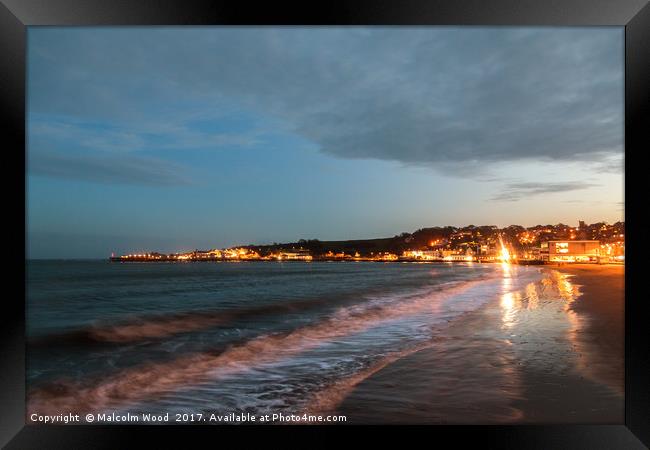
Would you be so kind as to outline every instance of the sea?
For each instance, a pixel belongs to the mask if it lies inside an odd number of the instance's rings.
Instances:
[[[520,290],[541,277],[540,268],[482,263],[345,262],[229,262],[117,263],[100,260],[31,260],[27,262],[27,288],[26,301],[28,409],[44,413],[78,412],[175,414],[200,413],[298,414],[334,410],[356,383],[386,364],[434,343],[451,323],[491,302]]]

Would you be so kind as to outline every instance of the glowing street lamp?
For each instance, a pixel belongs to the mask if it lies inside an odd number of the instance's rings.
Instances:
[[[503,237],[499,236],[499,241],[501,249],[500,248],[499,260],[505,263],[509,263],[511,259],[511,257],[510,253],[503,242],[502,238]]]

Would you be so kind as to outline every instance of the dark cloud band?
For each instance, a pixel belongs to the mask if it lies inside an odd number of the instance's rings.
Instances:
[[[623,32],[617,28],[412,28],[291,28],[263,29],[249,28],[58,30],[30,30],[30,112],[108,121],[140,138],[144,147],[151,147],[151,121],[157,118],[170,124],[158,132],[179,146],[200,146],[204,135],[188,126],[193,109],[219,111],[234,105],[254,115],[277,120],[285,130],[311,141],[324,153],[343,158],[370,158],[430,167],[462,175],[466,168],[520,160],[566,161],[601,161],[623,150]],[[166,130],[184,130],[181,138]],[[217,115],[210,118],[217,126],[221,119]]]
[[[529,197],[544,194],[560,193],[586,189],[597,186],[597,184],[577,182],[522,182],[520,183],[509,183],[500,194],[491,199],[495,201],[517,201]]]

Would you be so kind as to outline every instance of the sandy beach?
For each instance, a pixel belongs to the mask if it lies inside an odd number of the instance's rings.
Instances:
[[[582,297],[572,305],[572,310],[585,322],[580,333],[575,336],[584,352],[586,360],[583,366],[589,376],[595,380],[605,384],[623,395],[624,387],[624,265],[597,266],[593,265],[578,265],[558,268],[561,272],[574,275],[573,283],[581,286]]]
[[[428,347],[398,360],[380,369],[356,385],[338,407],[337,412],[348,415],[348,423],[472,423],[476,424],[519,423],[557,424],[564,423],[624,423],[624,265],[551,265],[542,267],[542,281],[527,286],[524,291],[502,297],[452,323],[447,330]]]

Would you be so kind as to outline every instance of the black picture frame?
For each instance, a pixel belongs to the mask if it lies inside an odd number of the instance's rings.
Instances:
[[[650,444],[649,341],[645,332],[649,318],[643,291],[643,235],[648,232],[644,218],[644,157],[648,147],[650,116],[650,7],[647,0],[546,0],[363,0],[351,1],[315,0],[293,4],[275,2],[159,0],[140,1],[64,0],[2,0],[0,6],[0,100],[5,148],[2,180],[7,205],[3,222],[9,228],[5,235],[4,258],[17,273],[7,278],[2,304],[0,395],[0,444],[9,449],[46,448],[128,448],[136,444],[154,444],[159,448],[191,445],[200,438],[219,445],[226,438],[237,438],[238,445],[245,446],[260,434],[278,446],[304,439],[303,445],[335,443],[337,427],[259,427],[119,426],[49,426],[25,425],[25,317],[24,312],[25,266],[20,264],[19,254],[26,256],[25,207],[25,121],[26,27],[53,25],[78,26],[132,25],[525,25],[552,26],[625,26],[625,203],[626,239],[631,242],[626,251],[626,274],[625,425],[607,425],[362,427],[363,439],[382,440],[390,436],[404,442],[402,436],[430,439],[431,443],[450,438],[457,444],[471,440],[487,448],[644,448]]]

